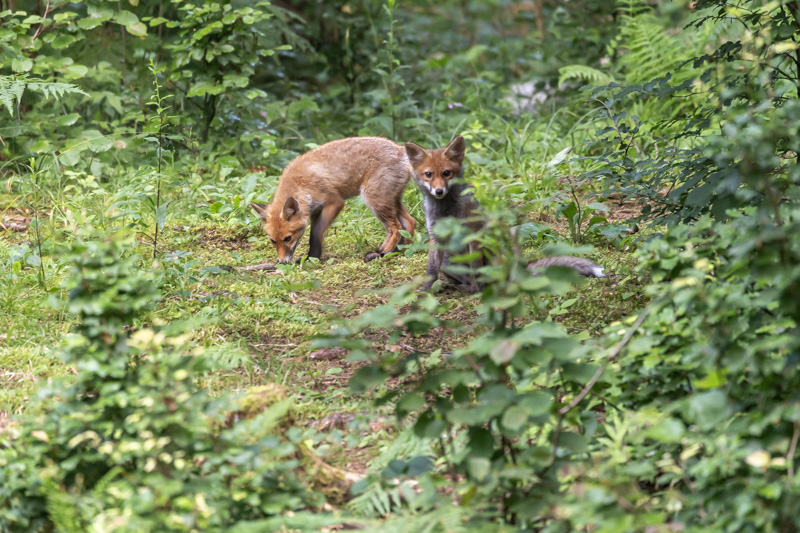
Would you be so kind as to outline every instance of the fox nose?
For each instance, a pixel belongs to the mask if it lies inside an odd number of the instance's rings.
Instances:
[[[444,193],[444,189],[440,188],[437,188],[434,192],[435,196],[437,196],[438,197],[443,195]]]

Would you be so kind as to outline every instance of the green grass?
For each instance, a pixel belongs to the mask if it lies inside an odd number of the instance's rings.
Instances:
[[[354,395],[346,384],[359,364],[336,358],[322,360],[309,357],[312,337],[326,331],[336,320],[347,320],[388,300],[387,289],[422,279],[428,255],[420,251],[409,257],[400,255],[364,263],[363,254],[376,248],[383,238],[383,228],[359,201],[352,200],[326,236],[323,260],[283,266],[274,271],[224,271],[211,268],[223,265],[238,266],[274,261],[274,251],[253,215],[248,225],[221,220],[216,223],[194,213],[170,219],[160,240],[159,246],[164,292],[161,303],[142,320],[146,323],[163,323],[180,320],[195,320],[191,343],[206,350],[221,368],[201,378],[200,384],[214,394],[243,390],[275,382],[286,386],[294,399],[296,423],[307,424],[335,413],[369,413],[369,420],[376,414],[371,395]],[[25,410],[29,399],[44,382],[71,373],[57,358],[58,344],[71,327],[71,318],[52,306],[67,295],[61,286],[69,272],[57,253],[45,254],[46,289],[39,284],[36,268],[23,262],[21,271],[13,274],[11,260],[14,248],[33,238],[29,233],[0,233],[0,261],[5,271],[0,287],[0,349],[0,412],[15,413]],[[557,320],[574,333],[584,331],[595,337],[609,324],[643,306],[642,282],[634,275],[635,260],[630,250],[620,250],[598,240],[593,258],[613,275],[580,284],[563,296],[544,301],[538,318]],[[322,440],[346,434],[349,451],[338,444],[326,447],[331,463],[361,471],[378,453],[382,442],[401,429],[387,411],[374,431],[363,429],[376,422],[352,422],[353,429],[337,429]],[[432,350],[464,344],[481,330],[475,323],[479,299],[449,291],[440,293],[448,319],[459,320],[468,327],[446,331],[439,327],[426,337],[405,337],[402,349]],[[69,237],[51,221],[42,228],[50,250]],[[143,234],[139,251],[146,269],[151,269],[152,249]],[[373,339],[379,349],[388,349],[379,333]],[[524,252],[535,258],[542,252],[533,246]],[[299,258],[307,249],[307,237],[296,253]],[[564,235],[563,227],[553,223],[553,232]],[[424,231],[423,219],[415,207],[420,230]]]

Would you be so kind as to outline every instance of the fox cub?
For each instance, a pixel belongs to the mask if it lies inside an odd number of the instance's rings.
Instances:
[[[386,228],[386,238],[377,251],[381,256],[391,252],[404,240],[400,233],[401,229],[413,234],[417,224],[402,204],[402,195],[411,175],[409,160],[403,147],[387,139],[376,137],[358,137],[338,140],[327,143],[297,157],[287,165],[283,172],[270,205],[250,203],[261,219],[264,230],[276,248],[279,263],[284,264],[291,261],[301,238],[310,224],[310,240],[309,257],[320,258],[322,254],[323,236],[344,206],[345,200],[360,194],[364,201]],[[367,260],[378,255],[367,253]]]
[[[467,185],[463,180],[463,164],[465,153],[465,142],[462,136],[457,136],[447,147],[429,150],[411,142],[405,143],[405,149],[412,167],[412,175],[423,195],[423,206],[430,243],[427,272],[429,280],[423,285],[423,289],[428,290],[438,278],[440,270],[462,290],[475,293],[480,287],[473,275],[467,276],[447,272],[446,268],[450,259],[450,253],[439,249],[436,238],[432,230],[438,221],[446,217],[452,217],[465,220],[465,224],[473,231],[479,231],[483,226],[483,222],[471,220],[480,206],[472,194],[466,191]],[[588,259],[569,257],[551,257],[530,263],[527,268],[534,276],[543,269],[552,266],[561,266],[573,268],[584,276],[603,277],[603,268]],[[473,242],[469,244],[469,249],[460,251],[458,255],[468,252],[477,256],[469,265],[473,270],[487,263],[486,252]]]

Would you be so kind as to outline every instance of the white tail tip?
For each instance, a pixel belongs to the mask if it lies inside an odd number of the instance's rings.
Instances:
[[[604,268],[602,267],[595,267],[591,268],[592,275],[595,277],[601,278],[605,277],[604,272],[603,274]]]

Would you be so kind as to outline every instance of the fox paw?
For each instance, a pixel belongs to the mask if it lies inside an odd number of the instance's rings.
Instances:
[[[365,255],[364,260],[365,263],[381,257],[382,257],[382,254],[378,252],[370,252]]]

